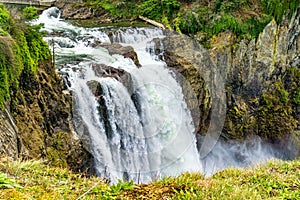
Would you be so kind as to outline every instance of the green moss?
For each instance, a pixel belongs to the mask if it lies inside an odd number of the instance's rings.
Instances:
[[[71,144],[70,136],[67,133],[61,132],[58,133],[54,133],[52,137],[48,139],[48,146],[46,150],[47,156],[46,154],[46,159],[52,164],[50,165],[61,167],[68,167],[67,160],[67,158],[70,152],[68,152],[68,149],[72,149],[69,147]]]
[[[273,139],[277,139],[281,138],[285,135],[291,134],[295,128],[297,123],[293,116],[293,107],[289,98],[289,92],[283,87],[283,83],[279,82],[274,83],[276,84],[271,85],[270,91],[265,93],[261,95],[260,103],[258,109],[257,116],[258,134],[264,138]]]
[[[298,123],[297,112],[296,108],[299,96],[298,83],[296,80],[300,80],[296,77],[300,76],[300,70],[296,69],[290,68],[283,77],[283,80],[270,83],[269,88],[258,97],[246,100],[238,96],[235,97],[235,103],[228,107],[227,114],[223,131],[224,137],[231,139],[243,139],[248,136],[253,134],[261,136],[264,140],[275,141],[295,134],[295,129]],[[230,87],[226,89],[230,94]]]
[[[1,31],[3,36],[0,36],[0,104],[1,107],[6,99],[7,100],[10,96],[11,90],[18,87],[18,79],[22,73],[36,73],[39,62],[51,56],[50,55],[49,49],[46,43],[42,39],[42,35],[40,32],[40,26],[30,26],[22,22],[16,22],[9,16],[9,12],[0,4],[0,25]]]
[[[298,87],[293,94],[293,100],[292,98],[293,102],[294,103],[298,105],[300,105],[300,87]]]

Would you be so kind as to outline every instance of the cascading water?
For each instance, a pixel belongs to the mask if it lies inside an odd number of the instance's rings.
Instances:
[[[58,8],[50,8],[44,12],[34,24],[43,23],[48,35],[45,40],[49,42],[50,46],[54,45],[56,62],[57,67],[60,73],[67,77],[67,81],[74,98],[74,123],[78,134],[88,147],[95,159],[96,169],[99,176],[109,178],[113,183],[120,179],[133,180],[137,182],[147,182],[160,176],[177,175],[186,171],[202,172],[210,175],[223,168],[231,165],[240,166],[232,155],[232,151],[224,151],[224,145],[218,143],[212,153],[205,160],[200,160],[196,145],[193,122],[183,96],[181,88],[175,79],[173,74],[168,70],[164,62],[160,61],[157,56],[153,54],[154,50],[153,38],[165,37],[160,29],[150,28],[126,28],[112,29],[108,35],[104,29],[98,28],[83,28],[74,26],[61,20]],[[119,43],[132,46],[137,54],[140,63],[142,67],[138,68],[132,60],[121,55],[112,55],[104,48],[94,45],[100,43]],[[243,162],[251,163],[255,158],[249,157],[247,150],[239,153],[245,155]],[[111,73],[113,69],[127,75],[126,80],[117,73]],[[263,159],[271,158],[271,154],[264,153]],[[234,144],[241,151],[243,144]],[[102,75],[95,73],[98,69],[102,70]],[[255,143],[260,147],[260,142]],[[106,70],[101,69],[104,65]]]
[[[79,117],[74,121],[80,135],[88,132],[89,148],[95,159],[98,176],[106,176],[114,182],[123,178],[142,182],[146,182],[160,176],[177,175],[185,171],[202,171],[201,165],[196,147],[196,141],[193,133],[194,129],[191,116],[184,100],[181,88],[163,62],[146,50],[152,49],[153,45],[150,41],[156,37],[163,37],[163,33],[160,29],[138,28],[117,29],[110,39],[105,32],[95,28],[87,29],[76,27],[60,20],[57,8],[51,8],[44,12],[36,23],[44,23],[44,29],[52,36],[44,37],[49,42],[54,41],[57,64],[61,66],[60,71],[68,74],[68,80],[75,99],[75,111]],[[115,42],[133,46],[142,67],[138,68],[131,59],[118,55],[110,55],[107,50],[100,47],[96,48],[91,47],[96,41],[110,43]],[[124,85],[113,77],[100,77],[96,76],[92,66],[96,64],[102,64],[126,71],[130,76],[130,82]],[[98,82],[101,92],[101,97],[95,97],[88,84],[92,82]]]

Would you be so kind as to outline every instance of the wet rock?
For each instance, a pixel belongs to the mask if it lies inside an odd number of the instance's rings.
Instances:
[[[18,136],[23,149],[19,150],[22,158],[42,158],[46,159],[53,165],[63,167],[67,167],[75,171],[88,171],[93,168],[93,159],[87,148],[85,148],[74,131],[72,119],[72,98],[71,93],[63,92],[65,88],[62,80],[55,71],[50,59],[40,63],[36,75],[23,73],[19,81],[19,88],[14,91],[11,96],[10,111],[13,115],[18,132]],[[75,154],[82,157],[74,157]],[[11,140],[16,142],[16,139]]]
[[[117,69],[110,66],[104,65],[106,64],[100,64],[94,63],[92,64],[92,68],[94,71],[96,76],[101,77],[109,77],[114,78],[120,81],[122,76],[126,73],[125,70],[121,69]]]
[[[88,19],[97,19],[99,23],[112,23],[116,21],[115,17],[111,16],[106,10],[100,7],[98,8],[92,8],[83,4],[77,3],[78,4],[73,4],[69,2],[58,1],[54,3],[56,4],[54,5],[61,9],[61,17],[65,19],[81,20]]]
[[[108,43],[102,43],[98,45],[96,45],[106,49],[107,49],[110,55],[117,54],[122,55],[125,57],[123,58],[128,58],[132,59],[135,64],[137,67],[141,67],[141,64],[140,64],[136,53],[133,48],[134,47],[128,46],[122,46],[121,44],[115,43],[112,44]],[[94,47],[96,47],[95,45]]]
[[[93,81],[88,81],[87,84],[93,95],[97,97],[98,96],[102,95],[100,92],[100,87],[101,87],[98,81],[92,80]]]
[[[169,68],[175,72],[182,87],[186,102],[191,111],[192,117],[198,133],[204,133],[207,131],[211,107],[212,96],[220,98],[224,98],[224,95],[217,93],[221,92],[215,89],[218,80],[214,73],[216,67],[211,60],[207,50],[192,39],[184,35],[175,35],[164,38],[162,41],[164,48],[164,52],[163,57]]]

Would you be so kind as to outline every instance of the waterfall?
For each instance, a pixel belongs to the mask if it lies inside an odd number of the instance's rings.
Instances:
[[[107,178],[114,183],[119,179],[130,180],[145,183],[163,176],[175,176],[187,171],[204,173],[208,176],[228,166],[235,166],[242,167],[274,156],[268,150],[268,146],[262,146],[261,141],[225,144],[218,142],[215,148],[206,158],[201,160],[196,145],[196,139],[194,134],[194,126],[190,112],[185,102],[181,87],[175,80],[175,75],[167,68],[166,64],[155,55],[155,45],[152,39],[165,37],[162,30],[154,28],[114,28],[108,29],[100,28],[84,28],[75,26],[60,19],[60,11],[54,7],[44,11],[33,24],[44,24],[43,30],[49,34],[44,38],[55,50],[56,66],[58,71],[64,78],[73,95],[74,102],[73,111],[74,115],[73,119],[77,134],[94,157],[96,171],[99,176]],[[111,53],[99,44],[112,45],[116,43],[132,47],[136,53],[141,66],[137,66],[133,60],[125,56]]]
[[[202,168],[196,147],[196,140],[194,134],[194,128],[190,112],[184,100],[181,88],[165,64],[152,54],[154,46],[151,40],[157,37],[165,37],[160,29],[146,28],[133,28],[119,29],[111,33],[109,38],[108,33],[98,28],[82,28],[73,26],[59,18],[59,12],[57,8],[50,8],[43,13],[35,23],[44,23],[44,30],[49,33],[45,40],[49,42],[54,41],[57,63],[60,73],[67,74],[70,89],[73,93],[75,103],[74,108],[77,117],[73,117],[77,132],[81,137],[85,137],[90,151],[95,159],[96,169],[99,176],[109,178],[113,183],[119,179],[132,180],[142,182],[147,182],[161,176],[173,176],[188,171],[201,172]],[[137,67],[131,59],[118,55],[110,55],[106,49],[99,47],[92,47],[97,41],[103,43],[120,43],[124,46],[128,45],[132,46],[137,54],[141,67]],[[114,77],[105,77],[97,76],[93,68],[96,65],[103,64],[125,72],[130,77],[126,84]],[[96,84],[100,92],[98,96],[93,94],[90,84]]]

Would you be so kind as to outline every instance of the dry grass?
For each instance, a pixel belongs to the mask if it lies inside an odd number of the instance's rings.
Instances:
[[[73,173],[65,169],[50,167],[43,161],[39,160],[27,161],[13,161],[7,158],[2,158],[0,166],[0,172],[6,174],[8,179],[13,182],[13,188],[0,189],[0,199],[296,199],[300,197],[300,160],[290,161],[280,161],[274,160],[265,165],[258,166],[251,169],[228,169],[214,175],[213,177],[207,178],[199,174],[193,174],[185,173],[178,177],[167,177],[149,184],[134,184],[131,182],[121,182],[111,186],[104,183],[104,181],[96,177],[86,177],[82,175]]]

